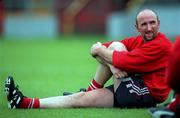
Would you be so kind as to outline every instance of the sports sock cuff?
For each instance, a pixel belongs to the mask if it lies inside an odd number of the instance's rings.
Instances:
[[[20,107],[21,108],[40,108],[40,103],[39,99],[34,98],[30,98],[24,97],[21,102]]]
[[[93,85],[93,88],[97,89],[95,88],[102,88],[103,86],[98,83],[93,79],[91,83],[92,87]]]
[[[36,98],[35,97],[34,102],[33,108],[40,108],[40,100]]]

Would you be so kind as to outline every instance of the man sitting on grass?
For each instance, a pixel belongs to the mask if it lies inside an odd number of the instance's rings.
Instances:
[[[91,55],[99,62],[99,66],[93,79],[89,87],[87,92],[81,92],[75,93],[71,95],[65,96],[59,96],[40,99],[25,97],[20,90],[16,87],[14,82],[13,77],[9,76],[5,82],[5,89],[7,96],[9,108],[49,108],[72,107],[104,107],[133,108],[131,107],[141,108],[154,107],[158,103],[165,101],[168,96],[170,89],[166,84],[165,73],[166,70],[168,57],[172,46],[172,43],[166,37],[163,33],[159,32],[160,22],[158,17],[156,13],[148,9],[146,9],[139,12],[136,17],[136,21],[135,26],[140,35],[124,39],[124,40],[116,42],[110,42],[102,44],[99,42],[95,44],[91,47]],[[103,87],[106,82],[112,75],[113,77],[114,84],[108,87],[104,88]]]

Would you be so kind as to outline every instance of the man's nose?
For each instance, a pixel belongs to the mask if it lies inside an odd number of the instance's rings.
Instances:
[[[147,24],[147,30],[150,31],[152,30],[152,25],[151,24]]]

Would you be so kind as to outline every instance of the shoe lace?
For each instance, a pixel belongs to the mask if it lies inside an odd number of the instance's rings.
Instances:
[[[19,85],[16,85],[15,88],[16,92],[17,90],[16,94],[18,94],[23,97],[27,97],[23,95],[23,93],[18,89],[20,88]]]

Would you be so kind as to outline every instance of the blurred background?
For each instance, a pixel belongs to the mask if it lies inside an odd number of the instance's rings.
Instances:
[[[95,35],[99,35],[106,36],[111,39],[116,38],[120,38],[137,34],[137,33],[134,27],[136,13],[140,10],[146,8],[152,9],[157,12],[160,18],[161,24],[161,31],[167,34],[168,37],[174,37],[180,33],[180,0],[0,0],[0,35],[4,37],[24,36],[27,37],[41,36],[50,37],[59,37],[69,35],[79,35],[84,34]]]
[[[94,76],[96,67],[98,65],[94,58],[89,54],[91,45],[98,41],[104,42],[106,41],[122,39],[125,37],[129,37],[138,34],[134,26],[136,14],[141,10],[147,8],[151,9],[157,12],[161,22],[160,31],[166,33],[167,37],[174,41],[176,36],[180,34],[180,0],[0,0],[0,84],[0,107],[0,111],[4,114],[4,118],[9,117],[9,111],[7,108],[7,104],[6,95],[4,94],[4,80],[8,75],[12,75],[15,79],[17,84],[19,84],[21,89],[25,95],[33,97],[47,97],[57,95],[61,95],[65,91],[71,91],[75,92],[82,87],[86,89]],[[32,118],[32,115],[41,112],[40,114],[47,114],[47,110],[43,111],[35,110],[30,114],[26,115],[27,117]],[[65,114],[58,111],[49,115],[58,117]],[[149,115],[146,109],[141,111],[146,115],[137,117],[149,118]],[[14,110],[15,116],[22,117],[21,115],[29,112],[24,113]],[[114,117],[120,116],[124,113],[117,111],[112,113]],[[137,114],[137,110],[134,110],[133,114]],[[83,113],[77,113],[73,116],[76,116]],[[106,84],[111,84],[111,81]]]

